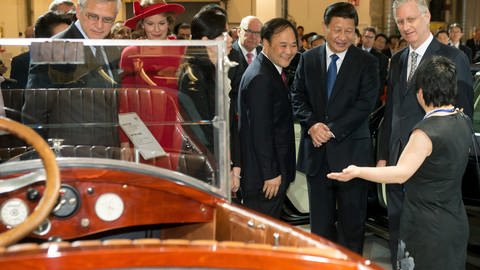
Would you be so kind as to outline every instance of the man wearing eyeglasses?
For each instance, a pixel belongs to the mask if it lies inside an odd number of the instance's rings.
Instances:
[[[424,117],[425,113],[417,101],[417,91],[415,87],[416,75],[415,69],[420,63],[429,59],[436,55],[444,56],[455,62],[457,77],[457,94],[454,106],[462,109],[465,114],[472,118],[473,110],[473,84],[469,66],[469,60],[465,54],[459,50],[441,43],[434,38],[430,31],[430,23],[431,15],[429,11],[427,0],[394,0],[392,6],[395,21],[402,37],[408,42],[409,46],[399,51],[391,58],[387,86],[387,96],[383,126],[380,134],[377,166],[385,166],[396,165],[400,154],[406,145],[413,127]],[[388,184],[387,189],[388,214],[389,222],[389,235],[392,265],[395,270],[397,263],[397,254],[400,220],[402,211],[404,188],[401,184]]]
[[[85,64],[70,65],[70,64],[41,65],[31,66],[29,80],[27,84],[27,88],[49,88],[70,87],[110,88],[115,86],[118,79],[118,64],[120,52],[117,48],[96,46],[92,47],[84,46]],[[64,31],[53,37],[55,39],[104,39],[109,33],[121,6],[121,0],[79,0],[77,7],[77,21]]]
[[[62,59],[68,59],[68,55],[76,52],[65,52],[63,48],[57,45],[53,45],[52,54],[63,51],[66,57],[55,57],[46,64],[37,64],[30,67],[29,76],[22,113],[24,123],[31,124],[61,124],[61,128],[45,129],[43,135],[47,138],[59,138],[64,139],[64,144],[75,145],[119,146],[118,131],[111,123],[118,123],[116,101],[113,92],[104,89],[117,87],[119,79],[119,67],[120,51],[117,47],[107,46],[83,46],[83,57],[76,64]],[[121,6],[121,0],[78,0],[77,11],[77,21],[69,26],[66,30],[54,36],[53,39],[104,39],[109,33]],[[28,89],[41,89],[43,88],[54,88],[62,90],[56,94],[52,91],[45,91],[44,95],[38,95],[39,91],[28,91]],[[107,123],[105,127],[92,127],[84,124],[85,122],[96,123]],[[67,94],[62,93],[63,89],[70,91],[74,87],[76,92],[70,92],[78,97],[73,98]],[[63,123],[75,123],[74,127],[68,127]],[[60,62],[55,61],[60,58]]]
[[[379,88],[378,97],[375,108],[380,107],[381,103],[380,99],[384,92],[384,87],[386,82],[388,70],[388,58],[382,53],[374,48],[374,44],[376,35],[376,31],[375,28],[370,26],[363,29],[363,34],[361,38],[361,45],[358,46],[363,50],[368,52],[377,58],[379,65],[379,83],[380,81]]]
[[[262,50],[262,47],[259,45],[261,40],[260,33],[263,23],[256,17],[252,16],[248,16],[243,18],[237,31],[239,37],[232,45],[232,49],[229,55],[230,60],[238,63],[238,65],[229,71],[229,77],[231,81],[230,102],[231,105],[229,110],[230,118],[231,147],[232,167],[234,177],[239,176],[241,172],[240,151],[240,141],[238,133],[238,110],[237,106],[239,87],[241,79],[248,66]]]

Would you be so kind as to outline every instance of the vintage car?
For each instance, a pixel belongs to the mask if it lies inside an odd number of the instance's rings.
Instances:
[[[0,118],[0,264],[0,269],[219,269],[381,269],[369,260],[333,243],[305,231],[230,202],[230,183],[228,97],[224,86],[227,69],[224,59],[224,41],[139,41],[11,39],[0,39],[0,46],[13,53],[30,47],[31,63],[31,82],[28,89],[2,89],[2,113],[7,116]],[[194,86],[197,78],[188,73],[188,83],[182,81],[191,59],[207,61],[213,79],[206,88],[211,114],[204,118],[199,109],[203,100]],[[94,47],[96,51],[104,49],[109,62],[89,59]],[[120,59],[122,50],[136,46],[135,54],[123,55],[131,60]],[[122,80],[132,73],[135,78]],[[115,68],[119,61],[122,69]]]

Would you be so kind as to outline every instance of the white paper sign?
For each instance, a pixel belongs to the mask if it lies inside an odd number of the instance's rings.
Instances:
[[[162,156],[166,156],[167,154],[149,130],[144,123],[138,116],[134,111],[130,113],[123,113],[119,114],[119,123],[122,129],[127,135],[131,141],[134,145],[135,149],[140,152],[141,156],[145,159],[150,159],[156,157]]]

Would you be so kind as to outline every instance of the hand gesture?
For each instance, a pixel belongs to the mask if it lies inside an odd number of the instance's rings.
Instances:
[[[309,134],[312,139],[312,140],[314,147],[319,147],[323,144],[325,143],[333,137],[333,133],[330,130],[328,126],[323,123],[316,123],[316,124],[312,126],[309,130]]]
[[[328,178],[344,182],[346,182],[354,178],[358,177],[359,173],[359,167],[358,167],[354,165],[351,165],[346,168],[341,171],[343,172],[334,172],[327,174],[327,176]]]
[[[276,196],[278,193],[281,182],[281,175],[280,175],[276,177],[275,178],[264,181],[263,191],[265,194],[265,198],[270,199]]]

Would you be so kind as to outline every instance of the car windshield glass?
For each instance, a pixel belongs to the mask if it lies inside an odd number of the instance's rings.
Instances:
[[[0,39],[3,61],[7,69],[3,75],[6,79],[1,85],[0,114],[29,126],[46,139],[59,159],[73,159],[92,158],[117,164],[119,160],[136,164],[138,168],[169,170],[184,176],[185,181],[203,187],[224,197],[228,197],[227,187],[230,163],[228,159],[228,87],[223,86],[229,84],[224,78],[229,66],[224,59],[225,43],[221,41],[197,41],[179,40],[159,41],[137,40],[69,40],[31,39]],[[0,166],[14,162],[20,164],[24,161],[38,158],[36,151],[23,141],[10,134],[3,133],[0,137]]]

